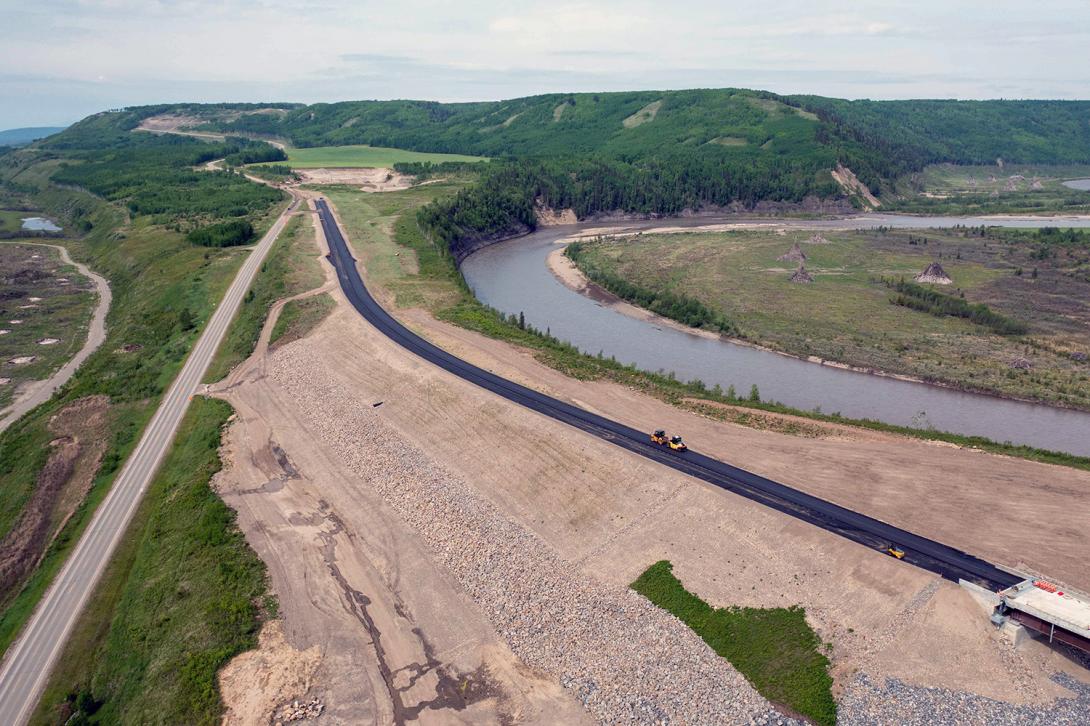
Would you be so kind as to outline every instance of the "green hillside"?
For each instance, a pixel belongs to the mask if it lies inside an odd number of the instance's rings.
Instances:
[[[284,115],[248,114],[229,121],[209,123],[209,130],[283,136],[298,146],[368,145],[487,156],[562,155],[599,153],[614,156],[647,155],[671,146],[698,147],[703,145],[740,152],[759,150],[781,153],[808,150],[816,146],[817,117],[779,102],[773,94],[735,89],[658,92],[654,91],[590,94],[552,94],[495,102],[447,104],[419,101],[366,101],[311,105],[294,109]]]

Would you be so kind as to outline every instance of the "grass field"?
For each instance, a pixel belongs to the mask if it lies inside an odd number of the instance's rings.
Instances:
[[[118,724],[165,723],[218,724],[222,709],[215,678],[218,669],[237,653],[254,647],[261,618],[275,613],[275,603],[267,592],[265,568],[234,525],[234,514],[209,487],[210,477],[222,467],[218,452],[221,431],[233,409],[223,401],[195,397],[174,444],[68,643],[32,722],[38,724],[87,723]]]
[[[22,227],[22,219],[28,217],[37,215],[27,212],[8,210],[0,210],[0,233],[13,233],[19,231]]]
[[[733,322],[747,340],[801,357],[815,356],[827,360],[1007,395],[1090,408],[1090,367],[1072,356],[1079,351],[1090,352],[1090,304],[1090,284],[1069,273],[1066,259],[1033,260],[1033,245],[950,232],[846,232],[825,234],[830,244],[807,244],[808,233],[739,232],[654,235],[605,240],[582,245],[580,265],[586,271],[603,270],[648,289],[689,295]],[[934,259],[940,262],[954,283],[942,291],[989,307],[1030,324],[1028,336],[1001,336],[962,318],[934,316],[889,303],[893,295],[881,279],[910,279]],[[776,260],[799,240],[815,282],[808,285],[789,282],[796,263]],[[1010,363],[1022,358],[1030,360],[1031,370],[1016,370]]]
[[[1084,212],[1090,209],[1090,193],[1065,187],[1062,181],[1090,178],[1090,165],[1070,166],[1030,165],[970,166],[939,164],[926,167],[923,171],[898,179],[892,192],[882,195],[883,208],[917,212],[946,213],[1018,212],[1039,213]]]
[[[471,162],[486,161],[483,157],[452,154],[420,152],[389,148],[360,145],[346,146],[302,148],[291,148],[287,150],[288,158],[287,165],[297,168],[344,168],[371,167],[388,168],[397,163],[426,162],[434,163],[449,162]],[[286,162],[273,162],[282,165]]]
[[[326,317],[335,308],[335,302],[329,294],[324,293],[316,296],[289,301],[283,308],[279,317],[270,334],[270,345],[284,345],[304,337]]]
[[[83,346],[96,299],[91,281],[79,274],[74,267],[62,263],[57,250],[48,247],[0,241],[0,278],[6,282],[0,294],[0,335],[0,409],[10,403],[17,388],[22,382],[47,379]],[[28,362],[14,362],[24,358],[34,358]]]
[[[836,721],[836,705],[831,693],[832,679],[828,674],[829,660],[821,651],[822,642],[806,622],[805,613],[801,607],[763,609],[743,607],[714,608],[692,593],[673,575],[671,562],[660,561],[647,569],[630,587],[692,628],[718,654],[726,659],[745,676],[762,696],[822,726],[833,726]]]

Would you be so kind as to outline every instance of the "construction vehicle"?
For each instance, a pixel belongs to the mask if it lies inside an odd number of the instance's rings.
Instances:
[[[670,438],[668,444],[671,449],[677,451],[687,451],[687,445],[685,444],[680,436],[674,436]]]
[[[661,445],[665,445],[668,443],[668,439],[667,435],[665,431],[660,429],[661,430],[655,430],[651,435],[651,442],[657,444]]]
[[[898,559],[903,559],[905,556],[905,551],[895,545],[891,545],[886,548],[885,552],[890,555]]]

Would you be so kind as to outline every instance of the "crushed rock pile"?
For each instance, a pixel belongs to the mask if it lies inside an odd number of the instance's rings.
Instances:
[[[268,375],[289,393],[311,425],[365,483],[373,487],[416,532],[481,610],[516,656],[529,666],[551,674],[599,720],[606,723],[798,723],[775,711],[727,661],[717,656],[688,626],[631,590],[597,581],[563,558],[534,533],[504,515],[493,503],[445,468],[432,461],[385,423],[368,402],[334,377],[319,353],[298,342],[284,347],[270,360]]]
[[[914,280],[919,283],[928,283],[933,284],[948,285],[952,283],[952,279],[947,275],[939,262],[931,262],[924,271],[915,276]]]
[[[279,708],[274,718],[274,726],[281,726],[286,723],[314,719],[320,717],[325,707],[323,703],[317,698],[313,698],[308,701],[295,700]]]
[[[829,240],[828,240],[819,233],[815,233],[815,234],[805,241],[809,244],[830,244]]]
[[[810,283],[814,282],[814,278],[801,263],[797,270],[791,275],[790,280],[793,283]]]
[[[778,261],[804,262],[807,258],[807,256],[796,241],[792,246],[789,251],[777,258]]]

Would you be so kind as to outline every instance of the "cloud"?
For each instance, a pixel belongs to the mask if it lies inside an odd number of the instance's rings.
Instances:
[[[997,2],[1002,13],[981,2],[861,0],[777,0],[773,3],[744,3],[715,0],[556,0],[498,4],[492,0],[400,0],[392,4],[369,0],[193,0],[38,0],[7,4],[4,43],[0,45],[0,82],[0,127],[67,122],[103,107],[182,100],[322,101],[409,97],[442,100],[485,100],[549,92],[731,86],[854,97],[1086,97],[1085,50],[1090,30],[1090,4],[1083,0],[1053,0],[1046,6]]]

